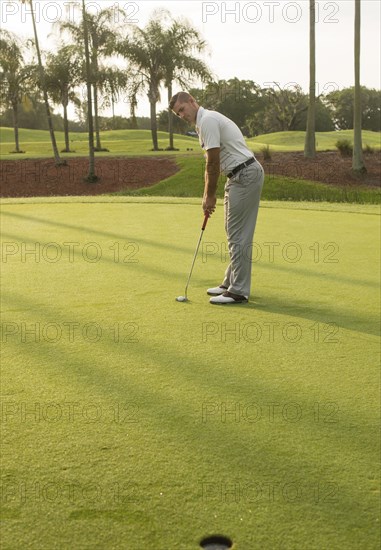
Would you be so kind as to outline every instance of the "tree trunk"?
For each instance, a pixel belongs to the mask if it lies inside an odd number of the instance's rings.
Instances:
[[[45,75],[43,66],[41,56],[34,13],[33,8],[32,0],[29,0],[30,3],[32,20],[34,33],[36,49],[38,60],[39,69],[41,84],[42,88],[45,107],[48,123],[49,131],[52,145],[55,161],[57,165],[66,164],[66,162],[62,160],[59,155],[52,122],[51,114],[45,80]]]
[[[94,82],[93,86],[94,98],[94,122],[95,126],[96,146],[96,150],[100,151],[102,149],[100,137],[99,123],[98,112],[98,93],[96,84]]]
[[[94,44],[94,37],[93,40],[93,48],[94,50],[92,58],[92,64],[93,86],[94,108],[94,114],[95,132],[96,142],[95,151],[107,151],[107,149],[103,149],[101,144],[100,133],[98,107],[98,86],[97,88],[98,80],[98,75],[99,71],[98,64],[98,53]]]
[[[315,108],[316,100],[315,96],[316,80],[316,72],[315,53],[316,49],[315,38],[315,0],[310,0],[310,73],[309,96],[309,102],[307,118],[307,123],[305,139],[304,156],[308,158],[314,158],[316,154],[315,129]]]
[[[153,150],[155,151],[159,150],[158,145],[157,129],[156,110],[156,101],[151,100],[150,103],[150,108],[151,126],[151,130],[153,146]]]
[[[154,152],[159,150],[158,144],[157,129],[156,105],[158,98],[158,90],[151,84],[148,96],[149,97],[150,107],[151,132],[152,136],[153,148]]]
[[[87,91],[87,99],[88,107],[87,111],[88,125],[89,157],[89,169],[86,181],[91,183],[96,182],[98,178],[95,173],[94,139],[93,117],[92,110],[92,92],[91,87],[92,77],[90,63],[88,32],[86,18],[85,0],[82,0],[83,23],[84,27],[84,34],[85,56],[86,69]]]
[[[362,122],[361,90],[360,81],[360,58],[361,14],[361,7],[360,0],[355,0],[355,36],[354,40],[355,74],[354,103],[354,142],[352,162],[352,171],[359,173],[366,173],[366,168],[363,161],[362,144],[362,130],[361,126]]]
[[[19,146],[19,139],[18,118],[18,105],[17,100],[14,102],[12,102],[13,118],[14,133],[15,145],[15,153],[22,153]]]
[[[169,149],[172,150],[174,149],[173,130],[173,113],[169,107],[168,110],[168,122],[169,142]],[[172,82],[168,82],[168,104],[169,104],[173,94],[172,93]]]
[[[137,103],[135,99],[132,99],[130,105],[130,110],[131,124],[131,128],[134,129],[138,129],[138,126],[136,116],[136,112],[135,114]]]
[[[64,100],[63,104],[64,118],[64,128],[65,144],[65,148],[64,152],[65,152],[69,153],[70,151],[69,130],[68,120],[67,111],[67,101]]]

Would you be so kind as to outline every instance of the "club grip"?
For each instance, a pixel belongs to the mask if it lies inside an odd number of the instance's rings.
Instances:
[[[210,216],[208,212],[206,212],[205,215],[202,227],[202,231],[204,231],[207,223],[208,219]]]

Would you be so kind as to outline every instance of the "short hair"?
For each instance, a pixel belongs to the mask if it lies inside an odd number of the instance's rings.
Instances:
[[[171,99],[169,105],[169,109],[173,110],[174,106],[177,102],[177,101],[184,102],[189,102],[190,99],[192,99],[192,97],[189,93],[181,91],[181,92],[176,93]]]

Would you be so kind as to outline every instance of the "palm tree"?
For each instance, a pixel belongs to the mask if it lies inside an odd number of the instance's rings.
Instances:
[[[115,103],[117,103],[119,99],[120,93],[122,90],[126,89],[128,81],[128,76],[126,72],[122,71],[115,67],[99,67],[99,73],[98,86],[105,99],[102,106],[111,107],[113,120],[113,127],[114,129],[115,113]]]
[[[0,33],[0,96],[3,104],[12,108],[15,145],[14,153],[23,153],[19,146],[18,109],[20,104],[27,90],[27,83],[30,73],[30,67],[24,65],[22,50],[15,35],[1,28]]]
[[[130,106],[130,110],[131,126],[132,129],[137,129],[138,127],[136,116],[136,109],[138,105],[137,97],[143,92],[144,88],[144,82],[138,73],[129,72],[127,87],[127,95]]]
[[[131,63],[136,76],[135,80],[137,85],[130,88],[135,91],[130,95],[132,112],[134,113],[137,93],[143,86],[146,90],[150,104],[151,131],[154,151],[158,151],[156,106],[160,98],[160,87],[163,82],[168,90],[168,98],[172,98],[172,90],[173,82],[177,81],[184,87],[188,87],[190,81],[185,78],[197,76],[205,79],[210,77],[210,72],[206,65],[198,59],[191,56],[194,51],[202,52],[205,48],[206,44],[201,38],[198,32],[186,22],[180,20],[174,21],[167,10],[159,9],[154,11],[148,23],[144,29],[135,26],[131,28],[131,34],[122,41],[116,43],[114,50],[125,58]],[[172,113],[170,113],[169,121],[170,144],[169,149],[173,149]]]
[[[22,3],[29,2],[30,6],[34,35],[34,42],[38,59],[39,77],[40,84],[43,94],[44,101],[48,124],[49,131],[54,155],[55,161],[57,165],[64,165],[67,163],[62,160],[59,155],[52,122],[51,113],[48,96],[46,84],[45,73],[40,50],[38,37],[36,23],[34,13],[32,0],[22,0]]]
[[[157,103],[160,99],[160,86],[165,77],[164,65],[163,38],[163,23],[159,13],[155,11],[145,28],[141,29],[136,26],[132,27],[130,36],[126,36],[122,41],[117,41],[114,46],[114,50],[125,58],[131,63],[138,79],[140,76],[141,84],[146,90],[150,105],[150,110],[151,130],[153,146],[153,151],[158,151],[157,123],[156,108]]]
[[[202,39],[199,32],[190,25],[187,21],[178,19],[173,21],[171,27],[164,33],[163,38],[164,44],[163,51],[165,56],[164,63],[164,84],[168,92],[168,105],[173,94],[173,82],[177,81],[181,88],[186,89],[190,87],[192,77],[198,77],[205,81],[212,78],[211,72],[204,62],[192,55],[195,52],[199,53],[205,50],[206,46],[206,42]],[[168,123],[169,139],[169,146],[166,150],[174,150],[173,133],[173,112],[169,109]]]
[[[75,86],[79,84],[81,72],[81,64],[79,58],[79,50],[74,46],[64,46],[55,54],[49,54],[47,60],[47,68],[46,72],[47,86],[49,92],[54,102],[63,105],[64,119],[65,148],[62,152],[70,153],[70,148],[67,109],[70,100],[79,107],[80,101],[74,91]]]
[[[89,43],[89,50],[90,54],[92,75],[93,75],[92,89],[94,101],[94,118],[96,142],[95,150],[100,151],[104,150],[101,144],[98,111],[99,113],[99,86],[102,75],[100,73],[100,58],[105,55],[110,49],[109,45],[117,40],[118,31],[115,27],[114,21],[117,12],[125,16],[123,10],[113,7],[102,10],[95,15],[87,13],[87,28]],[[83,43],[84,39],[84,26],[80,23],[77,24],[71,21],[59,22],[59,27],[61,31],[68,31],[77,43]]]
[[[355,22],[354,45],[355,69],[354,109],[354,142],[352,164],[352,170],[357,173],[361,174],[366,172],[366,168],[363,161],[362,146],[362,112],[361,97],[360,74],[360,42],[361,20],[361,7],[360,0],[355,0]]]
[[[316,154],[315,131],[315,104],[316,100],[315,95],[316,81],[315,53],[316,49],[315,38],[315,0],[310,0],[310,56],[310,73],[309,96],[309,102],[307,118],[307,123],[305,139],[304,156],[308,158],[314,158]]]
[[[82,18],[85,55],[86,78],[87,92],[87,111],[88,129],[89,151],[89,169],[87,178],[84,179],[90,183],[95,183],[98,179],[95,173],[94,135],[93,119],[92,108],[92,83],[93,79],[91,67],[89,47],[89,41],[87,25],[87,15],[86,11],[85,0],[82,0]]]

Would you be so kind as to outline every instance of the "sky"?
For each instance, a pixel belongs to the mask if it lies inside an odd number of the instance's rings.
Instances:
[[[218,79],[236,78],[254,81],[261,86],[270,87],[275,82],[283,88],[297,84],[307,93],[309,84],[309,0],[204,1],[157,0],[153,1],[99,0],[85,0],[89,11],[95,12],[115,4],[126,11],[126,19],[118,21],[127,29],[129,24],[144,27],[156,8],[166,8],[174,18],[183,17],[187,18],[208,43],[208,51],[200,56]],[[354,41],[354,0],[316,0],[316,70],[317,92],[323,93],[353,85],[354,77],[353,45]],[[381,46],[380,34],[381,6],[379,0],[361,0],[361,83],[370,88],[381,89],[380,58]],[[34,0],[40,43],[45,50],[54,49],[59,37],[53,34],[54,22],[68,18],[78,21],[80,17],[79,3],[72,0]],[[1,27],[14,32],[21,38],[33,37],[32,23],[28,6],[22,5],[20,0],[1,0],[0,7]],[[139,100],[137,115],[149,117],[149,102],[143,95]],[[116,107],[116,114],[129,117],[129,107],[125,100]],[[162,94],[164,101],[158,105],[158,111],[167,107],[166,93],[163,89]],[[175,84],[173,92],[179,91]]]

